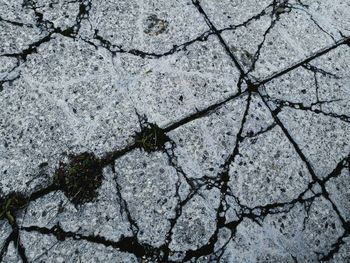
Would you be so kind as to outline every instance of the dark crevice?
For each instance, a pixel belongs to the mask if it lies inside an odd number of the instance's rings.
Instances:
[[[259,44],[257,50],[254,55],[252,64],[250,68],[246,74],[248,74],[255,70],[256,64],[259,59],[261,51],[265,43],[267,36],[274,27],[275,26],[277,21],[278,21],[278,18],[271,17],[271,22],[269,26],[266,30],[263,35],[263,40]]]
[[[325,183],[328,181],[319,178],[316,174],[311,164],[303,153],[298,145],[289,133],[289,132],[282,122],[278,117],[275,111],[271,109],[266,100],[266,96],[264,96],[259,93],[262,99],[267,107],[270,111],[275,121],[282,130],[285,135],[292,144],[297,153],[302,161],[305,163],[314,183],[316,183],[320,185],[322,191],[321,195],[328,200],[331,204],[333,210],[337,215],[342,224],[342,226],[345,230],[345,234],[346,236],[350,234],[347,231],[349,223],[342,216],[334,202],[330,199],[329,194],[326,189]],[[343,238],[342,237],[340,242],[338,239],[337,245],[333,246],[336,247],[330,252],[331,258],[338,251]],[[327,180],[339,174],[339,169],[338,165],[335,170],[327,178]],[[343,159],[340,163],[344,163]],[[349,161],[350,156],[348,157]]]
[[[266,133],[270,131],[276,127],[277,125],[277,124],[275,121],[274,123],[270,125],[266,128],[265,129],[261,129],[261,130],[255,133],[254,132],[250,132],[245,136],[243,137],[246,138],[254,138],[261,135]]]
[[[27,205],[27,201],[25,197],[22,194],[18,193],[10,193],[10,194],[5,197],[7,198],[0,198],[0,221],[5,219],[12,225],[16,224],[15,223],[16,218],[15,216],[15,212],[22,209]]]
[[[307,111],[312,112],[316,114],[320,114],[329,117],[335,118],[340,120],[344,122],[350,123],[350,116],[349,116],[342,114],[342,115],[330,112],[325,112],[321,110],[314,107],[313,106],[317,105],[322,106],[322,104],[325,104],[335,102],[339,100],[325,101],[319,101],[311,106],[306,106],[302,103],[298,103],[284,100],[270,98],[268,95],[263,95],[268,102],[272,102],[278,107],[272,111],[276,112],[275,113],[279,112],[285,107],[289,108],[293,108],[295,110]]]
[[[127,252],[132,254],[140,258],[145,257],[153,259],[156,259],[159,254],[159,249],[147,244],[140,244],[136,237],[121,237],[120,241],[115,241],[109,240],[101,236],[87,236],[80,234],[68,231],[64,231],[58,224],[52,228],[38,227],[39,226],[22,227],[21,229],[22,231],[39,233],[43,235],[51,235],[55,236],[58,241],[64,241],[68,239],[79,240],[83,240],[88,242],[97,244],[101,244],[107,247],[112,247],[122,252]]]
[[[15,26],[24,27],[33,28],[33,25],[29,24],[26,24],[21,22],[13,21],[5,19],[0,16],[0,23],[1,21]]]
[[[350,122],[348,116],[325,112],[302,104],[279,100],[272,100],[260,90],[263,85],[276,78],[280,77],[297,68],[302,67],[314,73],[317,98],[317,102],[312,105],[320,105],[331,102],[319,101],[317,74],[338,78],[335,74],[327,72],[308,63],[342,45],[350,45],[350,38],[346,37],[332,45],[313,54],[307,58],[260,81],[254,82],[247,76],[238,60],[227,45],[221,35],[222,32],[235,29],[244,26],[266,14],[269,7],[273,7],[271,23],[263,36],[263,40],[258,46],[250,72],[254,69],[267,36],[280,16],[291,11],[294,7],[289,5],[287,1],[275,1],[261,12],[239,25],[235,25],[222,29],[217,29],[202,8],[198,0],[192,0],[193,4],[203,16],[210,30],[194,39],[180,45],[176,45],[170,50],[162,54],[150,53],[134,49],[127,50],[113,44],[99,35],[98,29],[95,31],[94,38],[100,45],[86,39],[81,39],[94,47],[102,46],[108,50],[114,55],[118,53],[126,53],[145,58],[158,58],[170,55],[185,49],[193,43],[207,41],[210,35],[216,35],[223,47],[234,63],[240,74],[238,85],[239,92],[219,102],[213,104],[163,128],[154,123],[146,121],[140,121],[142,129],[134,134],[134,143],[120,150],[105,153],[101,159],[90,153],[83,153],[70,157],[70,163],[61,163],[54,176],[54,182],[50,185],[34,192],[28,197],[23,197],[18,193],[7,195],[0,200],[0,219],[6,219],[12,227],[12,232],[6,239],[0,251],[0,263],[11,241],[17,244],[17,251],[23,262],[28,262],[24,248],[19,239],[20,235],[19,231],[34,232],[44,235],[54,235],[59,242],[69,239],[78,240],[84,240],[88,242],[112,247],[120,251],[130,253],[140,258],[158,262],[171,262],[169,258],[172,252],[169,247],[172,240],[174,227],[182,214],[183,207],[196,195],[200,195],[201,188],[210,189],[214,187],[220,190],[220,201],[216,213],[216,229],[206,244],[194,250],[184,251],[185,255],[183,261],[196,259],[209,254],[212,261],[220,262],[227,245],[235,235],[237,227],[245,219],[249,219],[253,222],[261,225],[264,218],[268,215],[290,212],[296,204],[303,204],[307,213],[316,198],[323,197],[329,201],[342,224],[344,232],[332,246],[331,251],[320,259],[325,261],[330,260],[340,249],[344,243],[344,239],[350,235],[350,223],[345,220],[336,205],[331,199],[326,189],[326,183],[333,178],[339,176],[343,168],[349,165],[349,157],[343,159],[329,175],[321,179],[317,177],[311,164],[278,116],[279,111],[284,107],[290,107],[300,110],[305,110]],[[16,220],[16,213],[26,207],[29,203],[54,191],[61,190],[75,204],[94,201],[102,181],[102,169],[110,164],[115,174],[114,161],[138,147],[146,152],[161,151],[168,157],[168,162],[176,171],[178,178],[175,197],[177,201],[174,218],[169,219],[170,227],[163,245],[156,247],[140,242],[137,237],[139,229],[129,210],[127,202],[123,198],[117,176],[115,179],[121,214],[125,213],[134,236],[128,237],[122,236],[119,241],[112,241],[100,236],[93,235],[89,236],[63,230],[58,224],[52,228],[48,228],[36,226],[24,227],[18,227]],[[229,187],[230,175],[230,166],[239,154],[239,146],[244,139],[258,136],[271,130],[277,126],[280,127],[311,175],[312,179],[307,188],[291,201],[282,203],[274,203],[250,208],[241,204]],[[229,102],[244,95],[248,97],[233,151],[221,166],[221,172],[212,178],[205,176],[199,179],[192,179],[187,176],[179,164],[175,152],[176,144],[168,137],[167,133],[195,120],[207,116]],[[17,53],[1,55],[8,57],[14,57],[25,62],[30,54],[36,53],[39,46],[50,41],[56,33],[69,38],[78,38],[81,21],[90,17],[91,1],[79,1],[79,12],[74,26],[63,29],[53,27],[53,23],[43,19],[43,14],[38,11],[35,1],[27,0],[24,5],[33,10],[36,16],[37,24],[47,35],[41,39],[29,45],[27,49]],[[243,136],[244,126],[246,122],[250,107],[252,93],[258,93],[273,116],[274,123],[263,130]],[[238,211],[239,219],[227,223],[226,214],[228,209],[227,196],[233,196],[241,209]],[[219,231],[222,227],[231,230],[231,237],[221,248],[215,251],[215,246],[219,237]],[[190,192],[183,201],[180,196],[179,190],[183,177],[190,188]],[[23,23],[5,20],[0,17],[0,20],[17,26],[28,26]],[[269,107],[268,101],[272,101],[279,106],[276,110]],[[321,187],[321,193],[316,193],[312,190],[317,184]],[[241,92],[241,84],[247,84],[246,92]],[[328,33],[321,28],[310,14],[311,19],[323,32]],[[0,80],[0,92],[2,83],[11,80]],[[302,6],[308,8],[300,1],[296,1]],[[314,195],[305,197],[311,191]],[[293,260],[297,263],[297,258],[292,255]]]
[[[318,177],[317,177],[311,164],[307,159],[303,152],[302,152],[300,148],[293,138],[289,133],[289,132],[280,119],[279,119],[274,110],[272,110],[265,97],[259,93],[262,100],[267,107],[271,113],[274,119],[277,124],[282,130],[285,135],[293,146],[300,158],[305,164],[306,165],[308,170],[314,181],[319,181]]]
[[[207,41],[210,36],[214,34],[213,32],[207,31],[203,33],[197,37],[181,44],[175,45],[169,50],[163,53],[156,53],[148,52],[136,49],[126,49],[119,45],[116,45],[111,42],[103,37],[104,36],[99,35],[99,30],[95,28],[93,39],[98,41],[100,45],[98,45],[90,40],[89,39],[81,38],[83,41],[97,48],[100,46],[108,50],[112,55],[121,54],[129,54],[143,58],[148,58],[148,59],[165,57],[173,54],[180,51],[186,50],[187,47],[197,42],[203,42]]]
[[[13,231],[12,231],[9,236],[5,239],[3,244],[0,250],[0,262],[3,262],[3,259],[8,249],[9,244],[14,240],[14,235],[17,234]]]
[[[269,10],[272,5],[273,4],[269,4],[268,6],[264,8],[261,12],[251,17],[245,21],[239,24],[235,25],[231,25],[227,27],[220,29],[217,30],[218,33],[222,33],[228,31],[233,31],[233,32],[237,29],[241,27],[247,27],[251,22],[260,20],[262,17],[269,14]]]
[[[350,40],[350,37],[346,37],[338,41],[333,45],[320,50],[299,62],[296,63],[276,73],[275,73],[268,77],[262,80],[256,82],[256,85],[260,86],[265,84],[276,78],[280,77],[288,73],[293,70],[298,68],[306,64],[307,64],[313,60],[324,55],[333,50],[339,47],[339,46],[347,44]]]
[[[234,100],[239,98],[247,94],[247,92],[238,92],[238,93],[231,96],[227,98],[222,101],[220,101],[194,113],[186,117],[167,126],[163,129],[166,133],[176,129],[180,127],[197,119],[202,118],[210,114],[226,104],[227,103]]]
[[[120,213],[122,216],[124,212],[125,213],[129,223],[131,231],[132,231],[134,237],[137,237],[138,231],[139,233],[139,228],[136,222],[133,218],[130,211],[126,200],[122,197],[121,190],[121,186],[119,185],[117,175],[115,175],[115,178],[117,193],[119,200],[120,209]]]
[[[221,171],[218,176],[220,179],[220,201],[219,206],[217,210],[216,217],[216,228],[214,232],[210,238],[207,244],[195,250],[188,250],[183,261],[187,261],[193,258],[197,259],[202,256],[213,254],[214,252],[215,245],[218,239],[219,231],[225,224],[226,220],[226,210],[227,212],[226,203],[226,197],[228,193],[228,184],[230,180],[229,171],[229,167],[239,153],[239,144],[243,139],[242,135],[247,116],[249,111],[251,99],[251,93],[249,93],[247,97],[247,101],[245,111],[244,111],[240,128],[237,134],[236,141],[234,148],[232,152],[225,161],[225,162],[221,167]]]
[[[238,60],[235,56],[234,54],[233,54],[218,30],[210,20],[209,18],[201,6],[199,1],[197,0],[192,0],[192,2],[198,10],[201,13],[210,29],[215,33],[226,52],[231,58],[234,63],[236,67],[239,71],[241,76],[241,78],[245,79],[245,73],[243,68],[240,64]]]
[[[299,10],[305,13],[309,16],[311,20],[321,31],[327,35],[336,43],[336,40],[333,35],[326,31],[317,21],[313,16],[313,15],[308,12],[307,9],[294,6],[291,6],[292,10],[293,9]]]

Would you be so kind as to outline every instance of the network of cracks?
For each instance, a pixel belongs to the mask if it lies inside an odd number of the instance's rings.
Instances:
[[[11,97],[6,92],[18,86],[21,93],[24,83],[39,85],[45,81],[45,68],[69,49],[74,50],[62,59],[63,63],[76,56],[78,62],[60,71],[61,64],[51,66],[59,69],[53,76],[68,74],[80,65],[87,74],[83,87],[98,86],[91,97],[98,97],[99,84],[88,77],[106,78],[100,71],[107,71],[98,63],[84,64],[86,57],[79,58],[81,49],[88,49],[84,55],[103,62],[105,56],[111,59],[107,67],[120,67],[119,72],[124,77],[110,80],[123,86],[149,84],[145,89],[155,89],[154,93],[140,89],[133,99],[111,106],[121,112],[125,127],[105,134],[108,138],[114,132],[122,139],[103,144],[110,139],[97,135],[96,144],[70,152],[65,148],[33,168],[37,172],[18,188],[12,189],[19,177],[5,190],[0,190],[0,256],[0,262],[55,262],[84,261],[84,252],[88,262],[126,262],[332,262],[348,262],[350,258],[350,211],[349,202],[350,150],[349,73],[350,43],[349,30],[328,30],[312,11],[315,4],[310,1],[291,1],[281,0],[237,2],[233,9],[250,14],[232,25],[230,10],[226,12],[212,1],[178,1],[172,4],[143,2],[107,1],[99,3],[83,0],[55,2],[26,0],[14,7],[19,13],[13,17],[0,17],[4,30],[13,31],[28,42],[24,49],[3,45],[11,37],[3,34],[0,59],[5,62],[0,75],[0,95],[5,107],[14,105],[3,102]],[[277,37],[284,25],[289,23],[291,32],[296,25],[291,25],[295,16],[312,29],[301,34],[310,50],[289,50]],[[184,26],[202,28],[194,34],[175,24],[178,14],[166,16],[161,8],[190,8],[182,16],[192,16],[197,24]],[[127,28],[135,26],[143,36],[144,49],[126,48],[132,41],[121,32],[113,33],[113,28],[124,27],[118,20],[126,20]],[[208,96],[198,91],[189,95],[178,90],[188,80],[190,88],[208,89]],[[12,137],[6,129],[3,154],[19,147],[8,143]],[[72,102],[72,116],[83,111],[78,105],[84,104],[84,96]],[[4,166],[0,180],[13,174]],[[171,76],[172,65],[176,65],[178,78]],[[80,134],[79,127],[72,125],[70,133]],[[8,124],[4,113],[1,117],[1,127]],[[82,77],[78,74],[66,83],[75,86],[74,79]],[[192,36],[183,38],[175,34],[179,31]],[[23,28],[32,38],[18,34]],[[59,96],[48,88],[46,96]],[[35,82],[35,75],[37,70],[44,72]],[[89,121],[83,116],[84,123],[101,117],[91,116]],[[54,147],[62,134],[58,133],[53,143]],[[50,55],[39,57],[51,47]],[[88,229],[94,219],[96,229]],[[21,110],[16,104],[12,115]],[[52,123],[49,130],[60,130]],[[118,13],[116,21],[107,20]],[[133,10],[147,10],[137,15]],[[72,253],[69,260],[61,256]],[[130,87],[125,93],[134,93]],[[164,85],[165,90],[154,88]],[[102,147],[94,151],[103,140]],[[103,30],[111,25],[111,31]],[[58,118],[47,114],[46,118]],[[146,5],[155,9],[148,11]],[[86,130],[95,128],[87,125]],[[27,188],[34,181],[34,186]]]

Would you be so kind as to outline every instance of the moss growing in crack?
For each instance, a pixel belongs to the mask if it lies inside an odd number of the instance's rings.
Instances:
[[[61,163],[59,168],[56,172],[54,176],[54,184],[58,189],[62,190],[72,203],[76,204],[80,204],[92,201],[97,197],[97,189],[101,186],[102,182],[102,166],[100,160],[91,153],[83,153],[78,155],[70,157],[70,163],[66,164]]]
[[[170,141],[169,137],[168,137],[162,129],[155,124],[151,123],[147,123],[142,129],[141,131],[134,136],[136,146],[143,149],[147,152],[151,152],[161,150],[163,150],[166,142]]]
[[[27,201],[25,197],[17,193],[12,193],[4,199],[0,200],[0,220],[7,219],[11,225],[12,224],[15,223],[15,212],[23,208],[27,205]]]

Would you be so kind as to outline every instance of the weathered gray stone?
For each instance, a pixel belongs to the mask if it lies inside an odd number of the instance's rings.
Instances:
[[[221,167],[230,154],[226,149],[233,149],[241,121],[243,116],[241,110],[245,103],[245,98],[240,98],[226,104],[214,113],[180,127],[168,134],[175,143],[176,147],[174,151],[177,157],[179,166],[183,169],[184,173],[189,177],[199,178],[206,177],[215,177],[220,171]]]
[[[173,167],[169,166],[167,156],[161,153],[154,153],[148,154],[140,150],[136,150],[117,160],[115,167],[116,173],[116,180],[119,185],[122,198],[126,201],[131,216],[138,227],[138,237],[141,242],[147,243],[155,246],[159,246],[164,243],[166,235],[170,227],[169,219],[175,218],[175,210],[177,203],[177,183],[186,183],[176,174],[176,170]]]
[[[57,263],[66,262],[131,262],[129,263],[138,262],[136,258],[129,254],[119,252],[111,247],[107,247],[100,244],[95,244],[84,241],[80,241],[69,239],[62,241],[58,241],[53,235],[42,235],[35,233],[22,233],[21,238],[23,243],[27,248],[27,256],[31,262],[53,262]]]
[[[247,219],[240,224],[234,237],[224,249],[223,262],[295,262],[295,260],[303,262],[316,262],[324,252],[330,250],[332,243],[336,242],[337,238],[342,232],[341,224],[335,213],[332,209],[331,204],[323,198],[319,198],[314,200],[309,208],[299,204],[287,213],[266,216],[261,226]],[[225,235],[224,231],[221,235]],[[226,234],[226,238],[230,235]]]
[[[190,0],[182,0],[171,2],[163,0],[157,1],[144,0],[140,1],[129,1],[124,0],[116,2],[106,0],[92,3],[89,20],[84,22],[82,34],[84,38],[93,40],[95,32],[99,36],[116,46],[120,46],[126,50],[136,49],[151,53],[161,54],[170,50],[176,45],[180,45],[193,39],[198,37],[209,29],[204,20],[192,4]]]
[[[0,8],[0,262],[235,262],[239,263],[270,262],[349,262],[350,208],[349,190],[350,142],[350,38],[349,2],[338,0],[245,0],[179,0],[173,1],[129,0],[23,0],[1,0]]]

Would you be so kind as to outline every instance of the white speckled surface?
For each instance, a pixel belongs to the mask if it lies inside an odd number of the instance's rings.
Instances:
[[[173,0],[71,0],[0,0],[0,262],[208,262],[233,263],[324,262],[345,263],[350,262],[350,36],[350,2],[338,0],[245,0]]]

